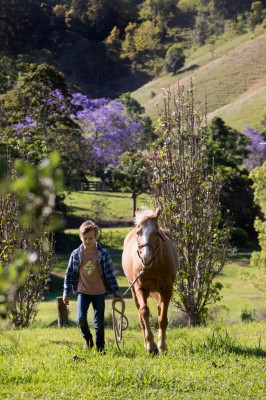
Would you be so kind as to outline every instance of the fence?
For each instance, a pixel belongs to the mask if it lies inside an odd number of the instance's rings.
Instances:
[[[87,184],[87,190],[90,191],[105,191],[106,189],[106,188],[103,182],[99,181],[88,181]]]

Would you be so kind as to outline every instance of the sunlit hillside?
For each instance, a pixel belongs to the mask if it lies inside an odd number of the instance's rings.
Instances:
[[[146,113],[154,119],[158,114],[156,103],[161,107],[164,90],[176,91],[178,85],[188,86],[192,79],[196,96],[203,106],[207,97],[209,118],[217,115],[224,119],[227,124],[242,131],[245,125],[257,126],[266,112],[266,31],[259,30],[253,34],[246,34],[236,38],[225,40],[214,47],[206,46],[187,56],[186,63],[182,71],[176,75],[168,74],[150,82],[133,93],[133,97],[137,99],[146,109]]]

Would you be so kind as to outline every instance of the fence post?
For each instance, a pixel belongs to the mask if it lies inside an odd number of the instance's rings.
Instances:
[[[68,326],[69,324],[68,316],[68,312],[66,304],[64,304],[62,295],[61,297],[60,295],[59,297],[57,297],[58,318],[58,326],[61,327]]]

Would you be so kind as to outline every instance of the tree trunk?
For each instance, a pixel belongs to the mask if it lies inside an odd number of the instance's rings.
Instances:
[[[132,195],[133,205],[133,217],[135,217],[136,208],[137,200],[137,196],[133,191]]]
[[[61,297],[57,297],[58,315],[58,326],[60,327],[64,327],[69,325],[68,314],[68,312],[66,304],[64,304],[62,295]]]

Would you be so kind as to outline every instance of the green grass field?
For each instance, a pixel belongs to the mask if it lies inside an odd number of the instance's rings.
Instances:
[[[130,295],[125,298],[126,306],[125,313],[129,321],[129,327],[123,334],[121,354],[116,347],[111,322],[111,298],[106,300],[106,354],[99,354],[93,349],[89,351],[83,349],[84,344],[78,327],[57,328],[57,307],[56,296],[61,295],[64,273],[70,252],[77,239],[77,229],[64,231],[64,252],[58,254],[54,267],[50,290],[46,295],[46,300],[41,302],[35,324],[26,329],[15,329],[1,326],[0,335],[0,399],[7,400],[37,399],[48,400],[88,400],[92,399],[111,400],[125,399],[156,400],[209,400],[250,400],[265,400],[265,361],[266,355],[265,318],[265,294],[258,291],[245,276],[246,272],[251,271],[249,264],[249,254],[235,254],[217,278],[223,285],[223,301],[210,307],[210,319],[206,327],[182,328],[182,317],[171,304],[169,311],[168,351],[160,356],[149,356],[144,349],[142,335],[138,322],[137,310]],[[111,253],[114,260],[118,281],[123,293],[129,286],[121,270],[121,255],[123,238],[131,227],[117,227],[101,229],[101,240]],[[76,301],[73,295],[70,300],[69,317],[71,321],[76,321]],[[73,195],[82,197],[83,203],[82,209],[87,216],[90,193]],[[151,322],[155,327],[156,319],[156,304],[152,299],[149,303],[151,311]],[[245,323],[240,319],[243,311],[250,314],[256,322]],[[89,310],[89,322],[92,326],[92,310]],[[109,201],[110,207],[116,206],[116,202]],[[77,211],[73,205],[73,211]]]
[[[65,193],[66,197],[65,202],[68,208],[69,213],[77,216],[81,216],[85,218],[95,218],[95,213],[97,210],[97,204],[103,204],[103,211],[100,216],[104,220],[116,219],[117,220],[125,218],[133,220],[133,205],[131,195],[130,193],[110,192],[82,191],[78,191],[80,192]],[[146,194],[143,194],[137,197],[137,206],[139,207],[144,205],[148,205],[152,207],[152,199],[150,195]]]
[[[232,261],[226,265],[222,272],[216,279],[223,284],[222,294],[223,298],[222,301],[214,305],[210,306],[211,317],[217,320],[221,320],[226,323],[241,322],[241,315],[245,310],[253,315],[256,320],[264,319],[266,314],[266,294],[255,288],[251,281],[246,278],[246,272],[250,272],[249,261],[250,254],[246,255],[235,255],[231,257]],[[54,321],[57,317],[57,312],[56,297],[62,295],[63,278],[67,265],[69,256],[73,249],[80,244],[78,236],[78,225],[76,229],[68,229],[64,231],[65,238],[61,247],[61,250],[56,259],[53,268],[53,273],[50,285],[50,290],[45,293],[45,300],[40,305],[37,320],[38,321],[47,325]],[[89,216],[91,200],[103,197],[112,213],[116,212],[123,217],[133,221],[130,217],[131,207],[131,198],[129,193],[76,192],[67,196],[66,201],[68,205],[72,205],[71,211],[76,215],[85,215]],[[111,255],[114,263],[119,283],[124,293],[128,285],[123,273],[121,263],[121,258],[123,243],[125,237],[132,227],[128,227],[122,227],[102,228],[100,232],[100,240],[103,246],[107,248]],[[126,301],[126,311],[132,326],[136,326],[138,322],[137,312],[135,306],[129,297]],[[140,196],[138,200],[138,206],[148,203],[151,207],[152,200],[150,196]],[[71,319],[76,320],[76,306],[74,297],[70,304],[70,313]],[[177,318],[177,313],[173,306],[171,306],[169,315],[174,322]],[[152,300],[150,305],[154,319],[156,315],[156,306]],[[107,300],[107,316],[110,317],[111,309],[111,300]]]
[[[4,400],[40,399],[45,400],[89,400],[93,399],[109,400],[128,399],[151,400],[170,400],[174,399],[191,400],[229,400],[233,399],[244,400],[265,400],[265,371],[266,341],[265,336],[266,322],[227,326],[217,325],[192,329],[168,329],[168,351],[160,356],[148,356],[143,348],[141,330],[130,329],[124,332],[121,354],[116,348],[112,330],[106,329],[106,354],[100,355],[93,349],[89,351],[82,348],[84,344],[76,328],[37,328],[18,330],[8,330],[0,332],[1,345],[0,350],[0,398]]]

